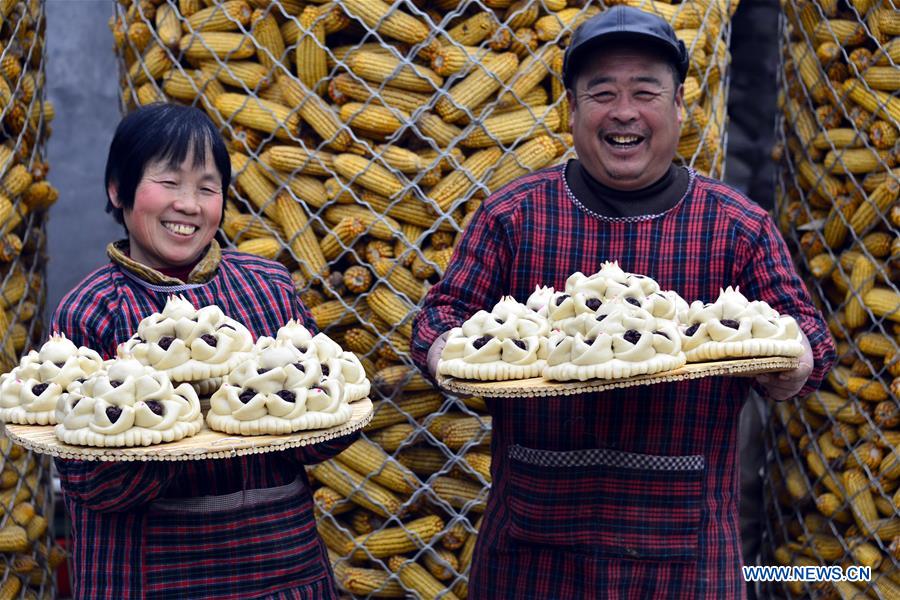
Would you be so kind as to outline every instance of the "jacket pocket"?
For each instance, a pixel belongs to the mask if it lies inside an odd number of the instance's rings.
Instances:
[[[533,449],[513,444],[509,449],[511,537],[525,543],[562,547],[603,556],[642,559],[692,560],[697,557],[703,509],[703,488],[705,472],[704,456],[658,456],[630,453],[606,449],[595,449],[563,452]]]
[[[218,496],[161,500],[151,504],[147,517],[145,532],[145,578],[147,598],[253,598],[320,584],[330,580],[331,573],[318,537],[308,489],[299,479],[291,484]]]

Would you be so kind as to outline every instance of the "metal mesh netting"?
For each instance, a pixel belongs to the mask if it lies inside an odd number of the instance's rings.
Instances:
[[[118,2],[111,22],[121,66],[124,111],[155,101],[173,101],[201,106],[219,125],[230,147],[236,180],[227,202],[223,234],[236,249],[280,260],[293,272],[297,289],[320,327],[360,357],[373,384],[376,412],[362,439],[334,461],[312,468],[320,531],[331,552],[338,582],[345,591],[361,597],[465,597],[467,571],[490,482],[490,421],[483,400],[445,397],[418,374],[408,358],[412,316],[427,290],[442,274],[462,230],[486,195],[527,172],[562,162],[572,156],[568,109],[560,75],[564,48],[573,29],[606,5],[562,0],[477,0],[304,2],[297,0],[146,0]],[[670,21],[691,51],[691,67],[685,89],[686,116],[677,159],[713,176],[721,174],[725,148],[729,20],[738,3],[731,0],[692,0],[682,3],[627,0]]]
[[[37,0],[19,1],[0,1],[0,372],[7,372],[18,363],[18,357],[40,343],[44,334],[42,316],[46,297],[45,278],[46,253],[45,240],[46,209],[57,199],[58,193],[46,180],[45,145],[54,108],[44,99],[44,42],[45,20],[43,3]],[[53,517],[49,459],[30,453],[0,436],[0,565],[0,598],[52,598],[54,591],[53,571],[64,558],[62,549],[54,547],[47,520]]]
[[[775,406],[766,441],[770,458],[767,488],[775,562],[785,565],[871,566],[872,582],[793,582],[774,586],[780,594],[817,597],[900,597],[900,490],[900,414],[898,344],[900,304],[896,258],[900,255],[900,211],[896,145],[900,123],[900,68],[900,11],[888,0],[785,0],[781,40],[783,63],[780,136],[783,141],[775,153],[781,164],[777,193],[781,230],[794,245],[807,285],[825,315],[838,347],[839,361],[818,393]]]

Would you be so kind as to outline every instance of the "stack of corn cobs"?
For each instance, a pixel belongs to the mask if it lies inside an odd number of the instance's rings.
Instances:
[[[44,98],[45,23],[43,2],[36,0],[1,0],[0,5],[0,372],[6,372],[18,363],[18,357],[40,341],[44,333],[42,320],[45,298],[46,239],[45,234],[46,211],[57,199],[58,193],[46,180],[48,169],[44,153],[54,109]],[[3,558],[0,569],[0,598],[52,598],[54,594],[53,571],[66,556],[60,548],[53,546],[48,527],[48,519],[52,518],[49,460],[12,444],[5,437],[0,440],[0,554]]]
[[[856,593],[886,598],[900,598],[900,377],[900,273],[897,260],[900,255],[900,188],[897,141],[900,124],[900,12],[891,2],[871,0],[785,0],[786,27],[781,38],[785,65],[781,103],[784,119],[784,142],[775,155],[783,164],[779,193],[781,226],[786,236],[793,240],[811,292],[826,316],[838,348],[839,362],[820,392],[794,402],[776,405],[771,431],[776,550],[775,559],[783,565],[861,565],[873,568],[872,583],[791,583],[786,588],[795,595],[823,593],[827,597],[851,597]]]
[[[222,228],[228,241],[240,250],[280,260],[293,271],[298,291],[320,327],[360,356],[375,387],[376,413],[362,440],[335,461],[313,468],[321,531],[331,551],[339,583],[346,591],[359,596],[402,597],[410,591],[426,597],[466,597],[466,574],[489,484],[489,419],[481,399],[448,400],[416,372],[408,357],[413,313],[428,289],[442,275],[461,233],[486,195],[528,172],[564,162],[572,153],[568,106],[560,76],[563,53],[572,30],[602,9],[600,3],[559,0],[314,1],[284,0],[121,0],[111,24],[122,66],[123,103],[127,110],[160,100],[199,105],[218,123],[229,144],[235,180]],[[692,0],[682,3],[629,0],[631,4],[666,17],[691,51],[691,69],[685,87],[685,122],[678,150],[680,161],[706,173],[719,174],[724,156],[725,85],[731,17],[736,0]]]

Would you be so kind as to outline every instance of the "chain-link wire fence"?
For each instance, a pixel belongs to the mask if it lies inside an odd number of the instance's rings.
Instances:
[[[898,352],[900,313],[897,260],[900,255],[900,211],[896,145],[900,123],[900,52],[900,12],[890,0],[785,0],[781,41],[783,62],[780,127],[781,143],[775,153],[781,165],[777,193],[780,224],[786,237],[792,241],[809,289],[825,315],[838,348],[839,361],[818,393],[775,406],[767,437],[769,456],[768,498],[775,563],[796,566],[825,565],[872,567],[871,582],[795,582],[773,585],[780,593],[806,597],[900,597],[900,490],[900,388]]]
[[[0,372],[6,372],[16,365],[20,356],[42,341],[45,334],[42,317],[45,301],[46,238],[45,233],[46,211],[57,199],[58,193],[46,180],[45,146],[54,110],[44,98],[45,22],[43,1],[35,0],[5,0],[0,3],[0,337]],[[2,565],[0,598],[52,598],[55,590],[53,571],[64,558],[63,550],[54,546],[47,522],[52,516],[50,461],[45,457],[33,454],[0,436],[0,561]]]
[[[359,597],[465,597],[468,566],[490,483],[490,420],[483,400],[445,397],[416,372],[408,356],[414,309],[446,267],[459,236],[486,195],[530,171],[561,163],[573,156],[568,107],[561,79],[563,51],[574,28],[610,4],[562,0],[304,1],[296,0],[119,0],[111,23],[120,62],[123,110],[162,100],[201,106],[219,126],[230,147],[235,182],[226,207],[223,234],[231,247],[281,261],[293,272],[298,292],[321,328],[360,357],[372,382],[376,412],[361,441],[334,461],[312,468],[320,531],[329,548],[340,587]],[[666,17],[691,51],[691,66],[685,88],[685,119],[677,159],[707,174],[721,175],[724,156],[729,24],[737,0],[691,0],[681,3],[627,0],[630,4]]]

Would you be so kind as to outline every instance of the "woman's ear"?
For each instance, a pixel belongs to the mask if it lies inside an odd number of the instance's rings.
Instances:
[[[109,183],[107,190],[108,196],[111,203],[115,208],[120,209],[122,208],[121,204],[118,198],[117,186],[113,183]]]

